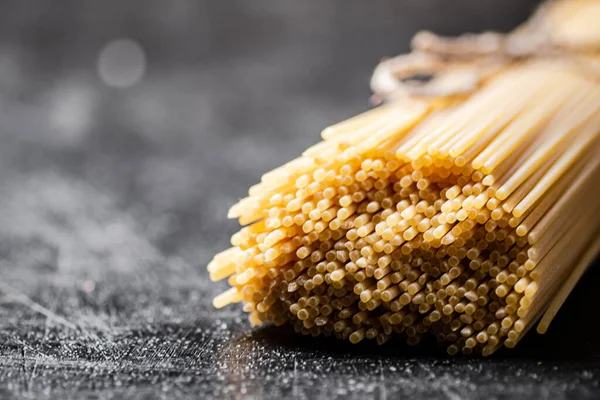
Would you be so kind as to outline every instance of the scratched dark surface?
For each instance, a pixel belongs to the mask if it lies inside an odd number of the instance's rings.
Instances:
[[[0,398],[291,398],[411,398],[415,399],[510,398],[597,398],[600,394],[600,344],[596,329],[599,269],[589,271],[544,337],[531,333],[514,351],[504,351],[489,359],[449,358],[435,347],[408,348],[396,342],[381,348],[370,345],[351,346],[336,341],[297,337],[286,329],[250,328],[238,306],[215,311],[209,302],[227,285],[209,283],[205,267],[212,254],[225,248],[237,224],[225,219],[227,209],[266,171],[282,163],[317,141],[320,128],[367,108],[369,74],[380,57],[405,51],[412,32],[427,27],[446,34],[489,28],[507,30],[526,17],[535,1],[470,0],[356,1],[87,1],[74,0],[45,2],[0,1]],[[108,41],[125,36],[138,42],[146,54],[146,70],[138,84],[122,89],[110,88],[98,75],[96,64],[100,50]]]

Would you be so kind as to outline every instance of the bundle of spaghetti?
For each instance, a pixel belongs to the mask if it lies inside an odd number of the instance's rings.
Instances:
[[[482,80],[474,91],[447,96],[401,97],[322,131],[323,141],[306,150],[302,156],[264,175],[260,183],[250,188],[249,195],[231,208],[229,215],[245,226],[230,239],[233,247],[216,255],[207,268],[213,281],[227,278],[231,288],[214,299],[216,308],[242,301],[253,323],[291,324],[302,334],[335,336],[355,343],[372,338],[381,344],[396,336],[405,336],[409,344],[417,344],[429,333],[452,354],[491,353],[502,346],[513,347],[541,317],[538,331],[545,332],[559,308],[600,249],[600,156],[600,83],[570,63],[548,57],[513,60]]]

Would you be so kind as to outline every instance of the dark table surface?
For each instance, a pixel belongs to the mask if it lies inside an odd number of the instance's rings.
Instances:
[[[505,31],[523,20],[536,2],[520,0],[305,1],[75,1],[0,1],[0,398],[134,397],[139,398],[203,397],[208,398],[400,398],[594,398],[600,396],[600,342],[597,338],[598,267],[584,277],[545,336],[532,333],[513,351],[501,351],[490,359],[449,357],[435,347],[408,348],[398,343],[380,347],[296,336],[287,329],[251,328],[238,306],[214,311],[210,300],[227,286],[210,283],[204,267],[214,253],[226,248],[237,223],[225,219],[227,209],[266,171],[288,160],[318,140],[319,129],[368,107],[368,77],[380,57],[406,51],[410,35],[425,26],[446,34],[491,28]],[[131,38],[129,45],[145,53],[145,59],[123,60],[104,46],[119,38]],[[116,78],[131,73],[127,88],[112,87]]]

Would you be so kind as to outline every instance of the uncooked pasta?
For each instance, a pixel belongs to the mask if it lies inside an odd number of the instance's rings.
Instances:
[[[580,21],[600,16],[600,2],[593,0],[550,2],[527,23],[509,35],[487,34],[448,39],[421,32],[413,41],[414,53],[382,62],[373,75],[374,100],[384,104],[322,131],[323,141],[306,150],[300,157],[268,173],[228,213],[245,227],[231,237],[232,247],[216,255],[207,267],[213,280],[227,279],[231,287],[213,300],[216,308],[241,301],[252,323],[291,324],[300,334],[334,336],[355,343],[370,339],[382,344],[395,337],[405,337],[412,346],[430,335],[451,354],[491,354],[502,346],[512,348],[538,320],[538,332],[545,332],[556,313],[600,249],[600,81],[596,72],[599,36]],[[411,80],[410,76],[426,73],[429,79]]]

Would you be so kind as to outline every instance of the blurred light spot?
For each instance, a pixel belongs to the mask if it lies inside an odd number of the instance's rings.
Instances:
[[[95,289],[95,284],[94,282],[90,280],[87,280],[82,283],[82,290],[86,293],[90,293],[94,291]]]
[[[144,51],[140,44],[130,39],[117,39],[106,44],[98,56],[97,67],[98,73],[103,82],[109,86],[119,88],[124,88],[132,86],[142,79],[146,66],[146,59]]]

